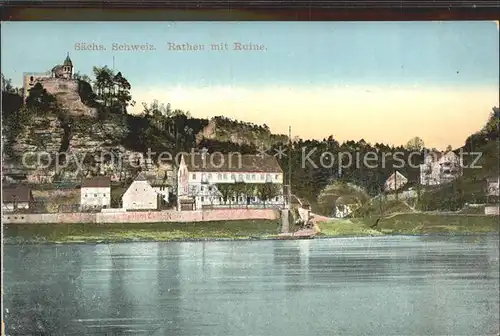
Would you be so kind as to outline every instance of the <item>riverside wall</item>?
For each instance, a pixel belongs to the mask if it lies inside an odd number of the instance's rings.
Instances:
[[[247,220],[255,220],[260,219],[275,220],[279,218],[279,212],[275,209],[212,209],[208,210],[182,211],[171,210],[159,211],[102,212],[94,213],[74,212],[76,213],[47,213],[37,214],[5,213],[1,216],[3,224],[43,224],[62,223],[66,224],[71,223],[143,223],[166,222],[193,222],[216,221]]]

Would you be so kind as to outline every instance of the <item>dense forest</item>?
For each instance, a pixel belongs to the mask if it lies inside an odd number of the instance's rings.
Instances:
[[[93,78],[75,73],[82,102],[97,109],[101,120],[120,116],[125,119],[128,132],[121,145],[132,150],[145,153],[149,150],[157,153],[168,151],[173,154],[194,149],[206,148],[210,152],[239,152],[243,154],[258,154],[262,138],[273,139],[271,146],[266,152],[270,154],[281,152],[286,155],[277,156],[285,174],[285,184],[289,179],[288,167],[291,167],[291,182],[293,193],[314,203],[323,189],[333,183],[349,183],[363,188],[367,195],[372,196],[382,193],[385,180],[397,170],[409,179],[408,186],[418,185],[419,175],[418,165],[422,162],[425,149],[425,143],[418,137],[411,138],[405,146],[390,146],[380,143],[370,144],[364,140],[340,142],[331,136],[322,140],[289,139],[282,135],[273,135],[267,125],[256,125],[220,116],[212,119],[218,126],[217,134],[212,138],[197,139],[197,135],[209,124],[210,120],[192,117],[188,111],[171,108],[171,104],[165,104],[158,101],[142,102],[142,113],[133,115],[127,113],[127,108],[136,104],[130,93],[131,85],[123,73],[114,71],[106,67],[93,67]],[[10,81],[2,76],[2,95],[3,105],[2,116],[7,137],[15,138],[26,123],[26,119],[36,115],[53,114],[65,119],[64,107],[38,83],[30,91],[25,103],[21,97],[22,90],[13,87]],[[498,127],[499,109],[494,107],[490,117],[485,123],[484,128],[473,134],[466,140],[463,149],[470,152],[477,151],[486,151],[482,159],[485,167],[480,174],[476,171],[464,174],[459,191],[453,183],[447,193],[463,195],[456,203],[465,203],[463,180],[478,180],[489,174],[498,173],[498,146],[499,134]],[[239,143],[230,140],[229,134],[240,132],[244,129],[251,129],[256,135],[254,141]],[[370,166],[363,164],[365,157],[374,155],[378,155],[378,160],[370,161]]]

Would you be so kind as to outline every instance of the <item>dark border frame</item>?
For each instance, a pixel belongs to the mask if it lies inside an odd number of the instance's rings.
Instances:
[[[308,1],[300,0],[293,1],[289,0],[275,1],[266,0],[248,1],[233,0],[219,1],[197,1],[121,0],[96,1],[92,0],[69,0],[31,1],[7,0],[1,11],[1,21],[380,21],[433,20],[500,20],[500,3],[496,1],[446,1],[440,0],[402,1],[332,1],[312,0]]]

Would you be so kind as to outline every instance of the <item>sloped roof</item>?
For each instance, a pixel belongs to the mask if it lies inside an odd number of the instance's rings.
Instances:
[[[4,203],[21,202],[28,202],[32,200],[32,196],[31,187],[24,185],[16,185],[14,186],[10,186],[2,188],[2,198]]]
[[[94,176],[96,177],[87,178],[82,184],[82,188],[107,188],[111,186],[111,180],[109,176]]]
[[[147,180],[144,173],[141,172],[139,173],[138,174],[134,180],[135,181],[147,181]]]
[[[284,173],[283,172],[276,158],[270,155],[243,155],[235,153],[233,154],[215,154],[189,153],[182,156],[190,172],[244,172],[280,173]]]
[[[391,181],[391,179],[394,180],[396,174],[397,178],[395,179],[402,181],[400,180],[406,181],[408,180],[405,176],[398,171],[395,172],[388,177],[387,181]]]
[[[69,53],[68,53],[66,58],[63,64],[65,66],[73,66],[72,63],[72,62],[69,56]]]
[[[500,180],[500,176],[490,176],[485,179],[490,183],[493,182],[496,182]]]

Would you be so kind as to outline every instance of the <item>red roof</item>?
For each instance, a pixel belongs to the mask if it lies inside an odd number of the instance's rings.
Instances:
[[[106,188],[111,186],[111,180],[109,176],[97,176],[86,179],[83,183],[81,188]]]
[[[247,172],[270,173],[281,173],[283,172],[275,156],[267,155],[242,155],[237,153],[229,154],[210,154],[192,153],[190,154],[184,154],[183,157],[184,161],[187,166],[189,171],[194,172]]]
[[[14,186],[6,187],[2,188],[2,198],[4,203],[23,202],[29,202],[33,200],[31,189],[29,186],[23,185],[16,185]]]

